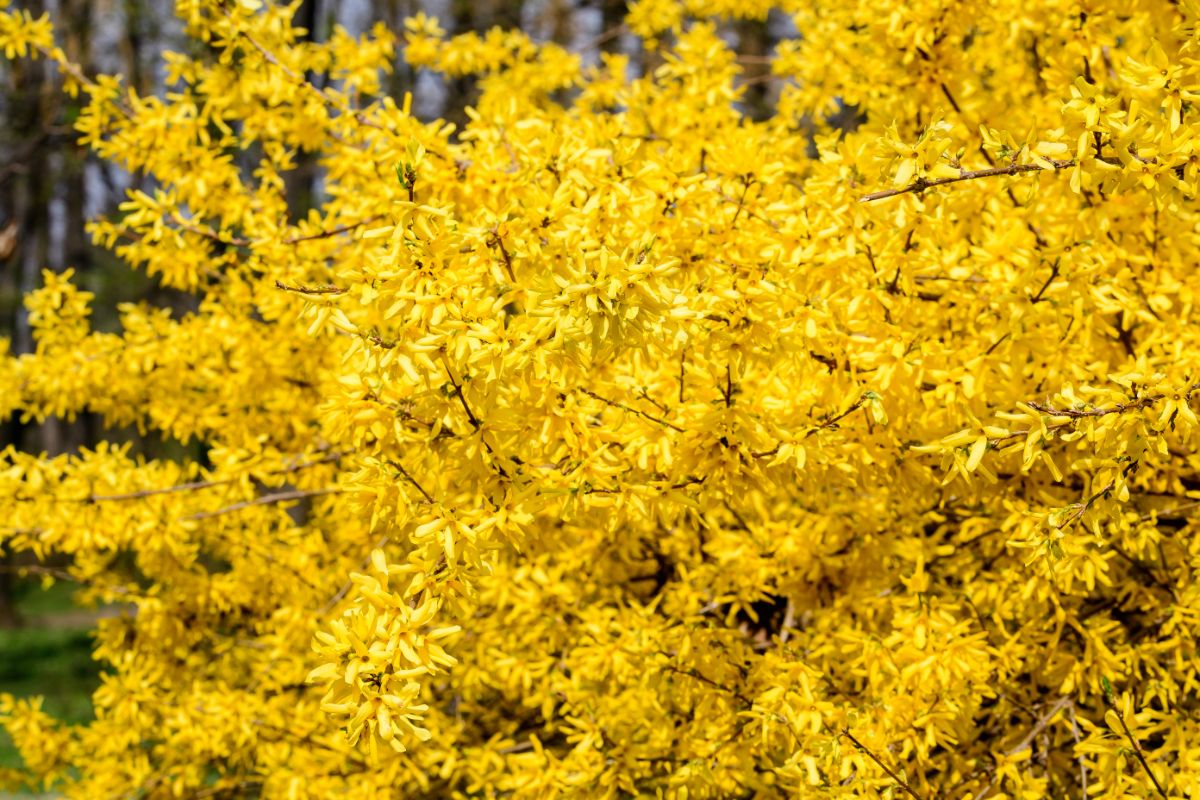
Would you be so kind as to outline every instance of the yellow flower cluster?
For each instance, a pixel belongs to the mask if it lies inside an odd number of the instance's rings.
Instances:
[[[615,55],[586,70],[574,53],[507,31],[449,37],[434,20],[417,16],[401,32],[303,42],[290,22],[296,4],[178,0],[186,31],[206,46],[165,57],[172,93],[144,98],[114,78],[86,76],[55,47],[48,21],[0,9],[0,49],[50,59],[87,101],[76,125],[85,144],[158,188],[128,196],[120,217],[92,222],[91,236],[166,285],[195,294],[196,312],[124,306],[119,333],[92,331],[89,296],[62,273],[27,297],[37,352],[0,351],[0,413],[31,419],[84,412],[206,446],[204,461],[146,461],[113,444],[59,457],[0,450],[0,546],[67,558],[82,602],[123,603],[135,611],[99,622],[95,652],[105,671],[90,724],[63,726],[30,700],[0,696],[0,715],[25,763],[2,777],[52,787],[71,798],[626,797],[1186,798],[1200,795],[1200,542],[1193,519],[1200,506],[1200,324],[1197,314],[1200,6],[1195,0],[893,2],[638,0],[627,21],[653,52],[645,75]],[[802,35],[777,47],[770,68],[784,86],[769,120],[743,118],[740,60],[720,34],[723,20],[763,18],[788,13]],[[377,96],[398,44],[411,65],[479,79],[480,96],[462,129],[412,116],[410,99]],[[324,204],[306,215],[289,213],[283,179],[305,152],[324,169]],[[822,121],[844,105],[856,112],[844,131]]]

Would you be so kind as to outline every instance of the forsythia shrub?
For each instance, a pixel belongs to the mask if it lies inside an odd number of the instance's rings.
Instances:
[[[207,447],[203,462],[136,459],[117,444],[54,458],[7,449],[0,453],[0,541],[6,549],[66,557],[83,602],[128,604],[132,612],[98,622],[95,655],[105,669],[91,724],[64,726],[32,700],[0,696],[0,715],[25,763],[9,776],[80,798],[585,797],[1200,798],[1200,546],[1192,513],[1200,506],[1199,325],[1200,5],[1196,0],[913,1],[638,0],[626,20],[658,65],[638,78],[620,54],[585,69],[575,54],[510,31],[449,37],[432,18],[312,44],[290,23],[297,4],[178,0],[196,54],[165,53],[169,93],[142,97],[114,77],[87,77],[55,46],[50,22],[10,8],[0,16],[0,44],[8,57],[46,57],[86,99],[77,132],[98,155],[150,180],[90,235],[167,286],[195,294],[194,314],[127,305],[119,334],[90,329],[90,295],[58,273],[27,298],[37,352],[0,358],[0,414],[32,419],[88,412]],[[771,67],[786,84],[770,119],[750,122],[739,109],[739,59],[717,30],[721,18],[764,19],[773,8],[793,16],[801,36],[780,46]],[[413,118],[408,99],[379,96],[397,46],[412,66],[478,79],[482,94],[462,130]],[[290,216],[283,181],[300,153],[316,154],[326,176],[320,210]],[[842,102],[858,108],[856,129],[833,132],[821,121]]]

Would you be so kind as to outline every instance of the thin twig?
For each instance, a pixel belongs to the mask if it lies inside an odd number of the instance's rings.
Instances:
[[[223,236],[221,232],[210,228],[197,225],[194,221],[184,217],[176,212],[172,212],[170,216],[183,230],[195,234],[219,244],[237,247],[246,247],[252,244],[251,240],[240,237],[230,236]]]
[[[428,503],[433,504],[436,503],[429,492],[425,490],[421,484],[398,462],[392,462],[400,474],[415,488],[416,488]]]
[[[1105,701],[1109,708],[1114,711],[1124,734],[1133,749],[1138,760],[1146,773],[1149,777],[1158,793],[1165,800],[1169,800],[1167,794],[1150,768],[1141,747],[1127,725],[1122,711],[1111,697],[1106,694]]]
[[[331,229],[320,231],[316,233],[304,235],[295,235],[281,240],[285,244],[293,244],[331,237],[352,231],[358,228],[376,221],[385,215],[379,214],[357,222],[344,224]]]
[[[319,98],[323,103],[335,109],[340,113],[350,115],[361,125],[378,130],[384,130],[383,126],[369,119],[360,111],[349,108],[334,101],[334,99],[283,63],[276,55],[265,47],[248,33],[238,29],[237,34],[252,45],[266,61],[279,69],[299,86]]]
[[[275,284],[276,288],[286,291],[308,295],[342,294],[348,291],[344,288],[330,285],[316,287],[298,286],[290,286],[276,279]]]
[[[1095,503],[1102,496],[1113,489],[1115,485],[1115,481],[1110,481],[1109,483],[1085,499],[1082,503],[1076,504],[1076,510],[1069,516],[1060,522],[1056,527],[1061,530],[1079,520]]]
[[[306,490],[292,490],[263,495],[253,499],[239,502],[213,510],[198,512],[186,517],[187,520],[197,520],[210,518],[257,506],[274,504],[313,497],[340,493],[345,490],[334,487],[327,487],[322,489]]]
[[[690,669],[686,670],[669,664],[663,667],[667,671],[694,679],[726,693],[732,696],[748,708],[753,706],[753,701],[738,691],[730,688],[702,674],[697,669]]]
[[[1023,739],[1007,751],[1007,756],[1014,756],[1030,747],[1034,741],[1049,725],[1057,714],[1065,707],[1073,703],[1073,698],[1064,696],[1054,703],[1049,709],[1038,718],[1034,726]],[[980,792],[974,796],[976,800],[982,800],[990,794],[996,783],[996,768],[993,764],[985,770],[990,774],[988,781]]]
[[[513,268],[512,259],[496,227],[491,229],[492,237],[487,241],[487,245],[497,248],[501,254],[506,274],[512,284],[516,284],[516,280]]]
[[[1041,301],[1045,292],[1054,280],[1059,275],[1060,259],[1055,259],[1050,274],[1034,296],[1031,298],[1031,302],[1035,304]]]
[[[858,400],[845,410],[825,419],[805,432],[804,438],[808,438],[823,430],[836,429],[839,422],[864,406],[867,398],[864,394]],[[751,456],[755,458],[767,458],[772,457],[779,453],[781,446],[777,445],[769,450],[751,452]]]
[[[454,393],[467,416],[469,422],[475,430],[481,429],[481,423],[478,417],[474,413],[467,401],[463,392],[462,386],[456,378],[452,369],[444,353],[442,357],[444,366],[447,372],[448,378],[453,388]]]
[[[1049,709],[1040,716],[1032,729],[1020,742],[1008,751],[1008,755],[1016,755],[1031,745],[1034,740],[1049,726],[1055,716],[1065,707],[1073,703],[1073,699],[1067,695],[1058,699]]]
[[[743,186],[741,194],[737,201],[737,206],[734,216],[730,223],[730,229],[734,228],[740,215],[744,211],[746,197],[750,188],[755,182],[754,176],[750,175],[743,175],[742,180]]]
[[[586,388],[579,388],[578,391],[592,398],[600,401],[608,405],[642,417],[648,420],[656,423],[680,433],[686,433],[686,430],[664,419],[647,413],[627,405],[618,401],[608,399]]]
[[[322,607],[318,612],[318,617],[323,617],[328,613],[346,596],[353,585],[353,580],[348,578],[335,593]],[[381,549],[386,545],[390,537],[386,534],[375,543],[370,552]],[[360,569],[365,569],[370,563],[370,554],[363,561]]]
[[[79,502],[88,503],[135,500],[157,495],[204,489],[225,486],[240,481],[244,476],[226,478],[228,479],[196,481],[164,487],[140,490],[121,494],[105,495],[92,495],[76,500],[63,502]],[[298,462],[270,471],[267,475],[280,475],[293,473],[314,466],[333,462],[338,460],[348,452],[339,450],[331,452],[320,458],[308,461]]]
[[[577,49],[581,52],[597,47],[614,38],[616,38],[629,32],[627,25],[622,23],[601,33],[590,40],[578,45]]]
[[[1156,394],[1102,408],[1086,409],[1061,409],[1049,405],[1031,401],[1027,403],[1030,408],[1050,416],[1071,418],[1076,419],[1088,417],[1099,417],[1128,411],[1145,409],[1166,398],[1166,394]],[[1190,386],[1184,393],[1184,399],[1190,399],[1197,389],[1200,389],[1200,382]]]
[[[878,758],[874,753],[851,734],[848,728],[843,728],[841,734],[850,740],[858,749],[869,757],[900,787],[916,800],[924,800],[908,783],[901,778],[891,769]]]
[[[89,92],[96,93],[100,91],[100,86],[85,74],[80,66],[63,58],[59,59],[53,49],[39,45],[35,45],[36,49],[46,58],[57,64],[59,68],[68,74],[78,83],[86,88]],[[127,119],[133,119],[133,113],[127,106],[119,102],[115,102],[114,107]]]
[[[1081,784],[1081,800],[1088,800],[1088,773],[1085,761],[1081,755],[1076,757],[1079,763]],[[1072,736],[1077,749],[1080,743],[1080,731],[1077,720],[1075,710],[1075,705],[1073,701],[1069,706]]]
[[[929,180],[922,177],[905,187],[879,191],[863,196],[859,202],[870,202],[909,193],[919,193],[928,189],[964,181],[1000,176],[1007,176],[1051,170],[1057,171],[1075,166],[1076,162],[1072,160],[1065,161],[1045,159],[1051,166],[1047,167],[1041,164],[1016,164],[979,170],[961,170],[958,176]]]
[[[1044,426],[1047,433],[1072,428],[1078,419],[1090,417],[1099,417],[1134,410],[1139,410],[1152,407],[1157,402],[1167,398],[1164,393],[1141,398],[1125,403],[1118,403],[1108,407],[1092,409],[1061,409],[1034,401],[1026,402],[1028,407],[1043,414],[1067,419],[1063,422]],[[1015,430],[989,439],[989,444],[998,445],[1010,439],[1027,436],[1034,431],[1030,429]],[[1193,383],[1183,394],[1183,399],[1190,400],[1200,387],[1200,383]]]
[[[29,565],[0,565],[0,574],[12,574],[22,578],[31,575],[42,575],[58,580],[84,584],[87,583],[67,571],[38,564]]]

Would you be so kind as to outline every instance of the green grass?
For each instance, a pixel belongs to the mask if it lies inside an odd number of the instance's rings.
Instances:
[[[19,697],[43,696],[43,709],[52,716],[69,723],[82,723],[92,719],[91,694],[99,683],[98,664],[91,659],[92,642],[88,627],[80,627],[79,609],[71,601],[73,586],[59,583],[43,591],[35,581],[19,587],[14,599],[26,625],[20,628],[0,629],[0,691]],[[0,730],[0,767],[18,767],[21,759],[6,734]],[[73,620],[70,626],[58,624],[55,617],[60,615],[65,620]]]
[[[59,581],[44,590],[39,580],[27,579],[18,583],[14,595],[15,602],[21,614],[27,617],[36,617],[70,611],[78,610],[72,599],[78,587],[66,581]]]

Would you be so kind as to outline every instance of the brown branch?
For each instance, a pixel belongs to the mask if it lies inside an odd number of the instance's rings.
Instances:
[[[1136,521],[1141,522],[1148,521],[1152,519],[1185,519],[1188,515],[1180,513],[1196,507],[1200,505],[1200,500],[1193,501],[1169,508],[1158,510],[1154,510],[1139,517]],[[1173,497],[1176,495],[1167,495]]]
[[[734,228],[740,215],[744,211],[746,197],[750,188],[755,182],[754,175],[743,175],[741,178],[743,185],[741,195],[737,201],[737,206],[734,216],[730,223],[730,229]]]
[[[398,462],[392,462],[398,471],[414,488],[416,488],[428,503],[433,504],[436,503],[429,492],[425,490],[421,484]]]
[[[242,501],[215,510],[198,512],[184,518],[188,520],[197,520],[210,518],[257,506],[274,504],[313,497],[341,493],[342,489],[334,487],[327,487],[322,489],[306,490],[289,490],[260,496],[251,500]]]
[[[1089,800],[1088,785],[1088,773],[1085,761],[1081,754],[1077,758],[1080,768],[1081,790],[1081,796],[1082,800]],[[1072,737],[1077,748],[1080,743],[1080,731],[1076,715],[1073,701],[1069,707]]]
[[[1031,298],[1031,302],[1035,304],[1041,301],[1045,292],[1054,280],[1059,275],[1060,263],[1060,259],[1055,259],[1050,274],[1034,296]]]
[[[40,564],[28,565],[0,565],[0,573],[15,575],[20,578],[36,575],[46,576],[58,581],[65,581],[77,584],[82,587],[103,593],[108,593],[129,598],[136,597],[131,589],[123,586],[98,583],[93,580],[80,577],[72,574],[66,570],[50,567]]]
[[[804,434],[804,438],[808,438],[823,430],[828,430],[836,428],[839,422],[861,408],[866,402],[865,394],[844,411],[823,420],[815,426],[808,429]],[[768,450],[749,453],[753,458],[765,458],[774,456],[779,452],[780,446],[778,445]]]
[[[201,236],[219,244],[240,247],[245,247],[252,244],[251,240],[240,237],[229,236],[228,238],[223,237],[221,233],[210,228],[197,225],[192,221],[173,211],[170,216],[183,230]]]
[[[686,670],[680,668],[673,665],[665,665],[664,669],[670,672],[688,677],[706,684],[718,690],[725,692],[732,696],[748,708],[752,708],[754,704],[752,700],[736,690],[728,687],[702,674],[694,668]]]
[[[1049,416],[1065,418],[1064,422],[1045,426],[1047,432],[1055,432],[1073,427],[1080,418],[1099,417],[1132,410],[1141,410],[1152,406],[1159,401],[1167,398],[1164,393],[1141,398],[1125,403],[1118,403],[1108,407],[1093,409],[1061,409],[1033,401],[1025,403],[1031,408]],[[987,440],[994,445],[998,445],[1010,439],[1027,436],[1034,431],[1030,429],[1022,429],[1001,435]],[[1200,388],[1200,383],[1194,383],[1183,394],[1188,401]]]
[[[825,419],[816,427],[806,432],[805,437],[809,437],[821,430],[830,429],[836,427],[837,423],[844,419],[862,407],[866,400],[865,394],[844,411],[832,417]]]
[[[286,291],[309,295],[343,294],[348,290],[332,285],[327,285],[318,287],[296,286],[290,286],[276,279],[275,284],[276,288]]]
[[[1011,336],[1011,331],[1004,333],[993,342],[985,351],[984,355],[990,355],[1005,341]]]
[[[237,35],[249,42],[268,63],[278,68],[293,81],[296,85],[314,95],[324,104],[336,110],[340,113],[352,116],[356,122],[366,127],[382,131],[386,130],[383,126],[367,118],[362,112],[337,102],[324,91],[317,87],[285,64],[272,52],[260,43],[251,35],[243,30],[238,29]],[[233,21],[232,17],[226,11],[226,17]]]
[[[241,478],[229,478],[213,481],[196,481],[164,487],[139,490],[126,493],[110,495],[91,495],[71,502],[80,502],[87,503],[134,500],[157,495],[213,488],[227,485],[237,482]]]
[[[1075,160],[1062,161],[1060,160],[1044,159],[1053,166],[1048,167],[1038,164],[1016,164],[979,170],[961,170],[958,176],[929,180],[922,177],[905,187],[879,191],[861,197],[859,201],[865,203],[909,193],[920,193],[928,189],[964,181],[1001,176],[1008,176],[1050,170],[1057,171],[1075,166]]]
[[[86,582],[64,570],[37,564],[29,565],[0,565],[0,573],[16,575],[19,579],[32,575],[41,575],[50,577],[56,580],[85,584]]]
[[[106,495],[90,495],[84,498],[68,502],[80,502],[87,503],[136,500],[151,496],[225,486],[241,480],[242,476],[218,480],[196,481],[164,487],[139,490],[122,494]],[[267,473],[269,475],[281,475],[294,473],[310,467],[337,461],[349,451],[333,451],[317,459],[293,463]]]
[[[467,416],[469,422],[475,430],[479,430],[482,424],[472,410],[465,397],[461,385],[456,378],[444,353],[443,354],[443,363],[447,372],[448,378],[453,387],[454,393]]]
[[[685,372],[686,362],[686,348],[680,350],[680,359],[678,379],[679,391],[679,401],[681,404],[685,402],[685,380],[686,376]]]
[[[487,241],[488,246],[497,248],[502,256],[505,271],[510,281],[515,285],[516,281],[511,257],[499,233],[497,228],[493,227],[491,230],[492,237]]]
[[[1057,529],[1061,530],[1070,525],[1078,521],[1095,503],[1102,496],[1114,488],[1115,480],[1110,482],[1087,498],[1081,503],[1076,504],[1076,510],[1072,514],[1057,525]]]
[[[599,46],[612,39],[628,33],[629,30],[626,24],[622,23],[601,33],[590,40],[578,46],[578,51],[585,51]]]
[[[78,83],[92,93],[100,92],[100,86],[85,74],[80,66],[67,60],[65,56],[60,59],[52,49],[39,45],[34,45],[43,56],[57,64],[60,69],[68,74]],[[133,119],[133,113],[127,106],[117,101],[113,106],[127,119]]]
[[[309,241],[328,238],[352,231],[358,228],[382,219],[383,214],[378,214],[357,222],[343,224],[327,230],[323,230],[316,233],[304,235],[296,235],[283,239],[282,242],[289,245]]]
[[[768,219],[744,206],[741,201],[726,194],[720,192],[719,196],[725,202],[738,206],[740,213],[744,213],[748,218],[753,219],[777,231],[781,230],[781,224],[776,220]],[[734,220],[736,223],[736,214]]]
[[[577,390],[586,395],[602,402],[608,405],[639,416],[680,433],[686,433],[686,430],[666,420],[639,410],[620,402],[608,399],[586,388],[580,388]]]
[[[1046,729],[1060,710],[1073,703],[1072,697],[1063,697],[1059,698],[1048,710],[1040,716],[1032,729],[1020,742],[1008,751],[1008,755],[1015,755],[1031,745],[1034,740]]]
[[[1140,398],[1124,403],[1117,403],[1110,407],[1091,409],[1061,409],[1045,404],[1034,402],[1026,403],[1030,408],[1051,416],[1078,419],[1088,417],[1099,417],[1131,410],[1139,410],[1147,408],[1166,398],[1167,394],[1157,394]],[[1183,394],[1185,399],[1190,399],[1193,394],[1200,389],[1200,383],[1194,383]]]
[[[1032,745],[1034,741],[1049,725],[1053,719],[1064,707],[1073,706],[1073,701],[1072,697],[1063,696],[1038,718],[1034,726],[1021,741],[1007,751],[1007,756],[1014,756]],[[982,800],[990,793],[996,782],[995,765],[988,767],[987,772],[991,773],[988,782],[980,792],[975,796],[976,800]]]
[[[1149,777],[1158,793],[1164,800],[1168,800],[1168,795],[1150,768],[1141,747],[1127,725],[1122,711],[1111,697],[1106,692],[1105,702],[1115,713],[1124,734],[1133,749],[1138,760],[1146,773]]]
[[[905,790],[909,795],[917,800],[924,800],[907,782],[902,779],[891,769],[878,758],[874,753],[851,734],[848,728],[843,728],[841,734],[850,740],[854,745],[858,749],[869,757],[901,788]]]
[[[961,115],[962,114],[962,110],[956,99],[945,82],[940,82],[939,85],[942,92],[955,112]],[[924,56],[924,51],[918,51]]]

